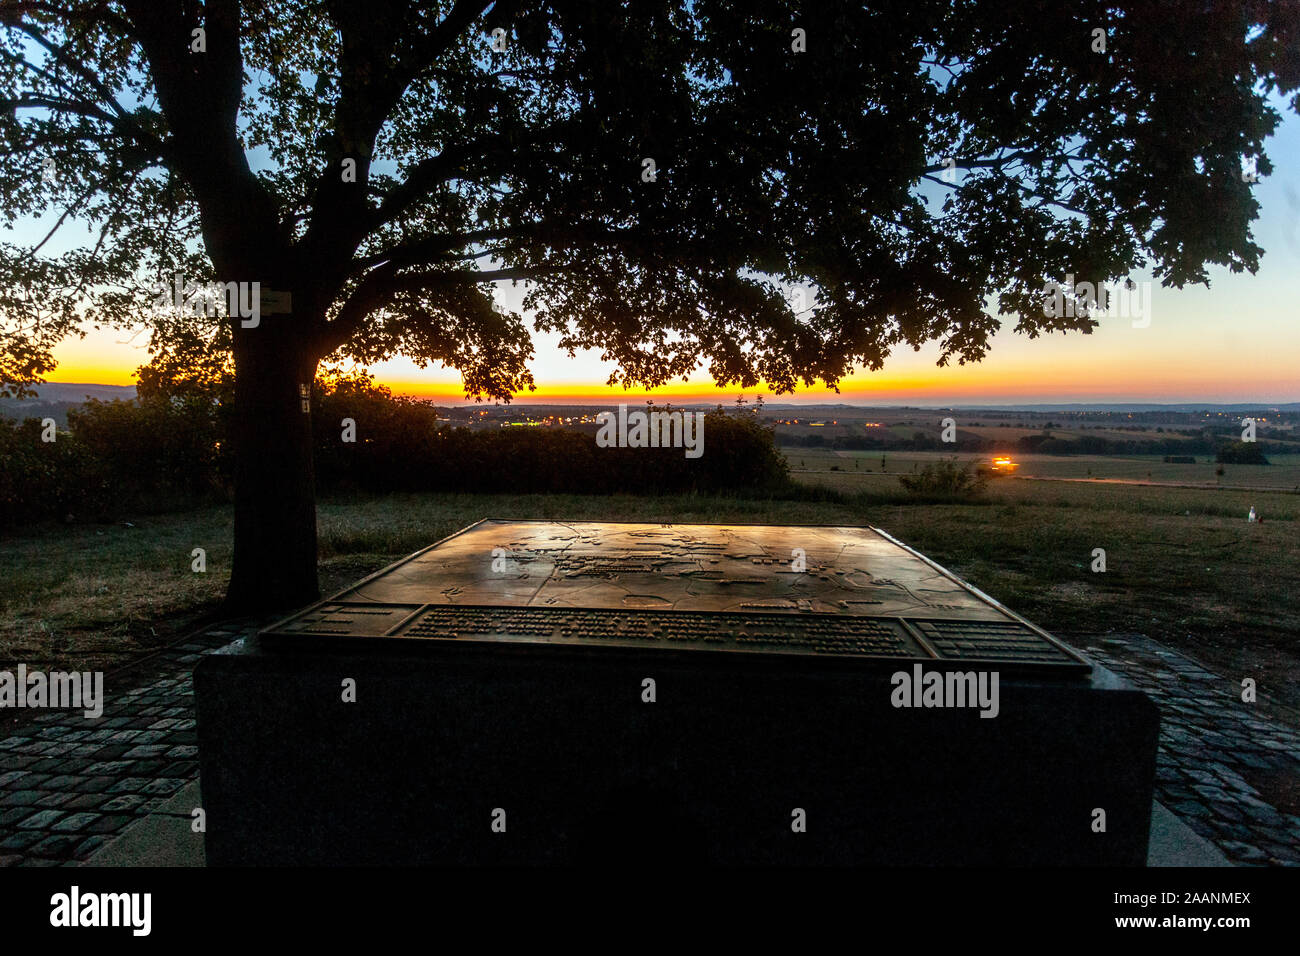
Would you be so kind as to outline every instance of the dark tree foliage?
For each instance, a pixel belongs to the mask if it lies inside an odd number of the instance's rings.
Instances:
[[[617,365],[612,381],[655,386],[703,366],[719,383],[786,390],[880,367],[892,349],[939,341],[943,360],[978,361],[1004,316],[1026,335],[1091,328],[1089,316],[1045,316],[1043,286],[1071,274],[1102,282],[1147,267],[1166,285],[1206,281],[1208,264],[1255,271],[1260,254],[1249,229],[1258,209],[1240,169],[1246,156],[1267,176],[1264,141],[1280,119],[1265,96],[1295,93],[1300,73],[1296,4],[1282,0],[1197,1],[1175,7],[1152,0],[889,0],[867,3],[838,0],[499,0],[3,0],[0,4],[0,120],[5,222],[37,214],[55,230],[49,242],[0,245],[0,382],[18,389],[50,371],[52,346],[88,323],[150,323],[165,379],[187,363],[232,365],[237,537],[230,600],[240,606],[292,605],[316,594],[311,422],[301,402],[322,359],[370,362],[398,353],[459,368],[469,395],[503,399],[529,386],[530,333],[520,315],[493,309],[490,282],[525,281],[536,328],[559,332],[564,349],[594,348]],[[260,284],[267,306],[256,327],[159,308],[148,288],[179,273],[192,280]],[[58,238],[73,222],[91,226],[87,243]]]
[[[319,490],[339,498],[361,493],[662,494],[704,493],[755,497],[806,495],[807,490],[790,483],[786,462],[774,444],[772,427],[745,410],[706,413],[706,454],[692,460],[679,448],[600,448],[592,433],[563,428],[465,428],[441,423],[430,403],[393,395],[364,374],[320,376],[313,385],[313,453]],[[46,520],[121,522],[123,514],[150,513],[228,499],[231,470],[228,415],[209,395],[175,395],[126,401],[90,401],[69,412],[68,428],[52,443],[41,442],[42,421],[0,419],[0,529]],[[346,421],[351,440],[342,440],[338,423]]]
[[[1268,465],[1270,461],[1266,458],[1264,448],[1257,442],[1244,442],[1238,441],[1230,444],[1219,450],[1216,456],[1216,462],[1223,463]]]

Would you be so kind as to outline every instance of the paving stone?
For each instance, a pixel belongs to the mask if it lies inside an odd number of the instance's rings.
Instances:
[[[123,793],[137,793],[142,791],[145,786],[151,782],[148,778],[140,777],[127,777],[117,781],[117,782],[108,788],[107,792],[112,794]]]
[[[118,832],[137,818],[129,815],[106,815],[101,817],[96,822],[89,825],[86,831],[96,834],[112,834]]]
[[[108,761],[117,760],[127,753],[131,748],[131,744],[109,744],[98,748],[93,755],[99,760]]]
[[[45,787],[52,790],[75,790],[77,785],[83,778],[77,775],[63,775],[52,779],[46,782]]]
[[[22,748],[23,752],[30,755],[45,756],[49,754],[56,746],[54,742],[47,740],[28,740]]]
[[[127,759],[138,759],[155,758],[163,755],[168,749],[167,745],[157,744],[142,745],[135,746],[123,756]]]
[[[74,812],[98,809],[109,799],[102,793],[82,793],[75,796],[61,807],[68,812]]]
[[[44,837],[44,832],[37,830],[21,831],[12,833],[0,841],[0,849],[24,851]]]
[[[0,811],[0,826],[8,826],[14,824],[36,812],[36,807],[32,806],[19,806]]]
[[[12,807],[35,806],[40,802],[43,792],[36,790],[19,790],[0,795],[0,807]]]
[[[116,778],[108,775],[96,775],[94,776],[85,776],[81,777],[81,782],[76,785],[72,789],[85,793],[93,793],[98,794],[102,793],[114,782]]]
[[[72,742],[59,742],[46,751],[46,756],[57,757],[67,757],[75,750],[76,744]]]
[[[32,846],[29,851],[33,856],[58,859],[66,858],[70,855],[78,840],[75,836],[63,834],[50,835]]]
[[[1222,819],[1235,823],[1240,823],[1245,822],[1246,818],[1242,811],[1230,804],[1221,802],[1214,802],[1211,808],[1216,818]]]
[[[130,761],[119,761],[115,760],[96,764],[93,768],[94,775],[99,776],[108,776],[115,777],[131,769],[134,764]]]
[[[1263,807],[1247,806],[1244,811],[1248,818],[1253,822],[1267,826],[1285,826],[1287,822],[1284,816],[1273,808],[1267,806]]]
[[[100,819],[101,815],[96,813],[83,812],[81,813],[71,813],[59,820],[52,828],[57,832],[77,832],[83,829],[92,822]]]
[[[147,802],[147,797],[137,794],[123,794],[112,798],[103,804],[101,809],[107,812],[114,812],[134,810]]]
[[[166,796],[171,794],[178,790],[187,782],[183,779],[165,778],[150,781],[143,787],[141,792],[153,795],[161,795]]]
[[[1300,854],[1292,847],[1275,843],[1267,843],[1261,848],[1274,860],[1292,862],[1300,862]]]
[[[1262,863],[1267,861],[1268,857],[1267,853],[1258,847],[1244,842],[1229,840],[1225,840],[1218,844],[1231,858],[1250,863],[1255,862]]]
[[[76,846],[73,852],[74,857],[81,859],[87,857],[105,843],[107,842],[107,835],[96,834],[86,838]]]
[[[1255,769],[1262,770],[1269,769],[1271,766],[1270,762],[1266,760],[1251,754],[1239,753],[1236,757],[1237,762],[1244,764],[1248,767]]]
[[[19,821],[16,826],[20,829],[46,829],[50,827],[64,815],[63,811],[54,809],[47,809],[38,811]]]

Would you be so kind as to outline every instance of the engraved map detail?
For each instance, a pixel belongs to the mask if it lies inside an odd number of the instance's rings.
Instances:
[[[352,589],[338,599],[349,602],[588,608],[668,609],[706,611],[751,611],[876,616],[962,617],[972,615],[1006,619],[959,584],[869,528],[623,524],[586,522],[487,521]],[[794,549],[805,553],[806,571],[792,569]],[[504,550],[503,568],[493,570],[493,549]]]
[[[614,645],[923,660],[1006,662],[1074,671],[1090,669],[1087,663],[896,542],[870,528],[517,521],[483,521],[268,630],[267,636],[377,637],[447,641]]]

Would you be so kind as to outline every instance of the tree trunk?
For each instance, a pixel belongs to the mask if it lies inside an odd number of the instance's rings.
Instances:
[[[235,330],[235,394],[230,436],[233,442],[235,504],[233,565],[224,610],[235,613],[287,610],[318,600],[316,508],[312,454],[311,415],[300,389],[310,390],[318,361],[296,337],[294,324],[279,316],[262,317],[260,328]]]

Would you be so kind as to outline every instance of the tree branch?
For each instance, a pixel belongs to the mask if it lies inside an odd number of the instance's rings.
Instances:
[[[332,321],[325,325],[316,338],[316,350],[322,358],[347,342],[371,314],[389,304],[395,296],[403,292],[415,292],[442,287],[510,280],[524,281],[563,271],[559,268],[525,267],[487,271],[463,270],[396,275],[395,267],[383,266],[366,275],[354,290]]]

